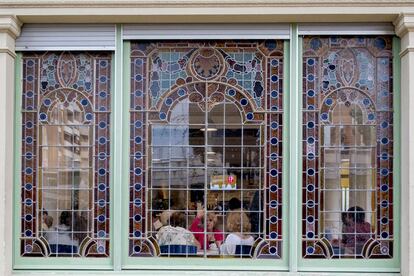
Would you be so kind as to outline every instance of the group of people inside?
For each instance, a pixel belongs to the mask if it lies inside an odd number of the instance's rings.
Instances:
[[[204,210],[200,209],[188,229],[186,229],[186,218],[183,212],[175,212],[171,214],[170,220],[170,224],[165,226],[161,227],[156,236],[160,246],[169,245],[180,245],[195,246],[200,250],[208,250],[216,252],[226,255],[235,255],[237,246],[252,246],[254,242],[254,237],[250,234],[251,228],[249,217],[241,210],[230,212],[226,217],[226,229],[228,234],[226,237],[222,230],[216,228],[218,218],[216,214],[212,212],[206,215]],[[204,218],[206,224],[204,227]]]
[[[251,247],[254,242],[254,238],[251,234],[254,229],[253,224],[258,223],[255,216],[249,217],[244,211],[242,203],[238,198],[232,198],[228,204],[228,211],[226,217],[222,219],[223,225],[218,225],[218,216],[214,211],[206,212],[200,205],[194,218],[187,229],[186,217],[183,212],[175,211],[162,212],[161,217],[166,214],[170,220],[162,219],[164,227],[159,228],[156,237],[160,247],[168,245],[184,245],[196,247],[199,250],[206,250],[213,253],[218,253],[226,255],[234,255],[240,253],[240,246]]]
[[[54,222],[53,217],[49,215],[47,211],[43,209],[42,214],[42,229],[43,237],[48,241],[50,248],[51,253],[77,253],[79,246],[80,242],[85,238],[86,234],[87,220],[84,216],[80,216],[75,212],[66,211],[62,211],[60,214],[58,223],[53,227]]]

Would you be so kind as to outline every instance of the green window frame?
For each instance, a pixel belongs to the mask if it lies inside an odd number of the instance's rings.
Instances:
[[[65,269],[69,270],[110,271],[133,270],[157,270],[161,268],[167,270],[250,270],[304,272],[326,271],[345,272],[379,272],[398,273],[400,269],[400,137],[401,130],[400,123],[400,60],[399,56],[400,42],[399,38],[393,37],[394,121],[394,200],[395,232],[394,258],[387,260],[357,260],[353,259],[335,260],[327,260],[303,259],[301,246],[302,232],[300,227],[302,214],[300,206],[302,192],[301,187],[302,150],[301,146],[302,132],[301,128],[302,86],[302,37],[298,35],[297,24],[291,24],[291,39],[284,42],[284,89],[285,93],[284,108],[284,122],[283,141],[284,145],[283,176],[285,187],[283,197],[289,199],[283,201],[283,216],[285,220],[283,224],[284,239],[283,244],[283,258],[279,260],[215,259],[185,259],[175,258],[173,263],[170,259],[156,258],[128,258],[128,244],[129,180],[129,133],[130,41],[121,39],[122,25],[118,23],[116,33],[116,49],[112,57],[112,77],[114,81],[112,86],[111,147],[111,205],[110,210],[111,214],[110,257],[105,259],[43,258],[33,258],[21,257],[19,253],[20,211],[20,198],[21,136],[21,100],[22,56],[19,52],[16,57],[15,102],[15,126],[14,133],[16,138],[14,144],[15,159],[14,199],[14,253],[14,262],[13,266],[16,271],[27,271],[31,269],[38,269],[55,271]]]

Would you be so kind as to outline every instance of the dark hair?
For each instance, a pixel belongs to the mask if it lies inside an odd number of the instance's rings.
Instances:
[[[348,216],[349,217],[356,223],[363,223],[365,220],[365,214],[364,209],[358,206],[352,206],[354,207],[350,207],[346,212],[343,212],[341,216],[343,223],[347,223],[346,222],[345,218]]]
[[[170,225],[174,227],[179,227],[186,228],[186,219],[184,214],[180,212],[174,212],[170,217]]]
[[[71,216],[70,212],[66,211],[62,211],[59,219],[59,223],[67,226],[71,226]]]
[[[232,210],[241,209],[242,207],[241,202],[238,198],[234,197],[230,199],[229,202],[228,206],[230,210]]]

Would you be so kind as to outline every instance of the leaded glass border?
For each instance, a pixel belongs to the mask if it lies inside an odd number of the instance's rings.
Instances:
[[[303,152],[302,221],[302,257],[307,258],[337,259],[346,258],[393,258],[394,243],[393,176],[393,107],[392,36],[343,36],[304,36],[303,41],[303,89],[302,100],[303,128],[302,148]],[[331,225],[337,225],[336,230],[324,227],[330,215],[325,212],[329,193],[333,198],[338,191],[340,205]],[[354,183],[364,174],[363,170],[370,171],[372,188],[356,187]],[[358,202],[358,192],[364,192],[369,200],[367,204],[372,210],[366,210],[359,206],[349,206],[345,202]],[[330,190],[321,179],[337,178],[337,187]],[[351,113],[352,121],[334,119],[343,117],[347,109],[354,110]],[[337,153],[329,155],[328,151],[333,149],[340,154],[347,154],[349,158],[342,159]],[[346,218],[352,218],[354,226],[344,227]],[[364,151],[371,155],[369,160],[363,160]],[[328,137],[337,137],[337,142],[327,141]],[[352,243],[351,248],[347,248],[344,238]],[[342,106],[338,114],[334,114],[336,106]],[[353,136],[354,141],[347,141],[350,132]],[[362,134],[369,131],[371,136]],[[331,127],[330,134],[325,130]],[[354,223],[359,221],[359,227]]]
[[[208,110],[219,102],[230,101],[237,105],[243,116],[245,124],[265,122],[266,128],[265,152],[266,168],[264,191],[264,209],[265,223],[263,241],[256,246],[255,258],[281,258],[282,226],[282,148],[283,54],[283,41],[268,40],[269,41],[145,41],[131,43],[131,78],[130,129],[130,176],[129,231],[129,256],[158,256],[160,253],[154,237],[147,234],[153,226],[149,218],[146,218],[149,203],[147,187],[149,174],[148,127],[153,122],[167,123],[170,118],[170,111],[175,104],[185,99],[197,103],[202,110]]]
[[[22,113],[22,122],[21,223],[20,237],[21,241],[20,256],[81,257],[109,257],[110,189],[110,161],[111,65],[111,53],[55,52],[44,52],[42,53],[27,53],[23,54]],[[41,159],[46,153],[47,135],[42,135],[42,130],[49,126],[62,129],[68,128],[72,136],[66,133],[55,132],[56,136],[61,136],[63,141],[69,139],[72,144],[72,164],[62,166],[58,165],[55,169],[57,175],[66,168],[72,171],[72,183],[63,183],[58,179],[55,187],[64,184],[66,188],[43,188],[46,179],[42,173],[45,169]],[[57,202],[62,191],[71,191],[71,209],[57,207],[53,210],[46,210],[41,195],[52,190],[58,195]],[[75,162],[73,156],[79,156],[85,148],[89,166],[82,168]],[[61,244],[53,245],[49,244],[52,235],[62,241],[62,234],[68,237],[73,243],[69,246]],[[52,117],[63,119],[61,114],[69,112],[72,123],[64,125],[54,123]],[[63,221],[61,213],[69,214],[71,227],[58,230],[58,224]],[[83,210],[76,199],[82,194],[88,198],[88,208]],[[80,170],[89,171],[89,180],[80,184],[78,175]],[[65,150],[65,143],[48,146]],[[80,144],[80,138],[83,134],[88,144]],[[49,241],[45,233],[49,231]],[[76,250],[73,245],[76,239]]]

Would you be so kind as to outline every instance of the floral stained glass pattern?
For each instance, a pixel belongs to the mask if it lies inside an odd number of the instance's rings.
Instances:
[[[45,53],[28,53],[23,56],[22,148],[21,227],[21,256],[76,257],[109,257],[109,200],[110,122],[111,55],[103,53],[93,53],[47,52]]]
[[[210,257],[219,254],[234,254],[239,257],[268,258],[276,259],[282,257],[282,187],[283,41],[144,41],[131,44],[130,155],[129,256],[175,256]],[[243,249],[222,246],[232,237],[229,228],[243,232],[247,243],[254,242]],[[242,222],[240,226],[228,225],[232,216]],[[213,221],[214,229],[207,225],[207,218]],[[214,236],[214,245],[210,244]],[[173,240],[176,244],[167,244]],[[198,242],[198,249],[193,245]]]
[[[303,38],[303,141],[302,254],[304,258],[393,258],[393,221],[393,120],[392,37],[312,37]]]

